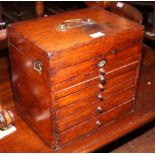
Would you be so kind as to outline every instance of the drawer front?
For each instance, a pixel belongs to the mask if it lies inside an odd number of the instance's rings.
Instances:
[[[70,115],[69,115],[65,109],[60,110],[63,111],[62,114],[64,117],[61,117],[61,119],[57,121],[57,128],[58,132],[61,132],[74,126],[87,120],[88,120],[93,117],[106,112],[108,110],[123,103],[133,99],[134,92],[134,88],[130,88],[131,89],[127,90],[126,91],[115,95],[101,102],[99,106],[99,103],[96,101],[92,102],[92,98],[90,98],[84,103],[81,100],[81,104],[86,104],[82,107],[82,106],[78,108],[74,107],[76,108],[76,112],[74,108],[73,111]],[[65,113],[69,116],[67,116],[65,118]],[[58,116],[57,120],[59,118]],[[88,102],[91,101],[90,103]],[[77,105],[76,103],[75,105]]]
[[[102,55],[85,62],[75,65],[62,69],[56,72],[55,78],[55,82],[58,83],[64,81],[65,81],[68,79],[74,78],[78,76],[85,75],[88,73],[93,72],[91,71],[99,69],[98,64],[102,58],[103,59],[106,61],[105,68],[106,72],[114,70],[119,67],[122,66],[126,65],[135,61],[139,61],[140,49],[140,45],[136,45],[136,46],[130,48],[117,52],[111,53],[106,55]]]
[[[111,121],[116,120],[121,117],[125,115],[130,112],[131,112],[133,104],[133,101],[130,101],[123,104],[122,104],[116,108],[114,108],[99,116],[93,118],[89,120],[75,126],[74,127],[67,130],[59,134],[59,139],[60,145],[62,145],[78,138],[82,136],[87,135],[92,131],[95,132],[107,123]]]
[[[96,94],[96,100],[98,100],[99,102],[98,95],[99,94],[101,94],[103,97],[105,99],[124,90],[130,87],[131,87],[135,86],[136,78],[137,77],[135,77],[125,80],[122,82],[112,86],[109,84],[108,83],[108,79],[107,82],[105,85],[105,90],[103,92],[99,93],[99,89],[98,84],[96,85],[91,86],[87,88],[72,94],[64,97],[57,100],[56,101],[56,106],[55,104],[56,109],[60,109],[71,105],[72,104],[77,104],[76,102],[79,100],[83,100],[85,98],[90,96],[94,94]],[[106,88],[107,86],[107,90]]]
[[[108,80],[108,84],[106,85],[105,86],[107,90],[108,86],[118,83],[121,83],[123,80],[128,79],[132,77],[136,76],[137,72],[137,67],[139,63],[137,62],[134,63],[128,66],[126,66],[118,70],[114,70],[116,71],[106,73],[105,76],[106,80]],[[99,75],[98,71],[96,71],[92,73],[94,77],[91,77],[93,78],[87,80],[73,85],[63,89],[56,92],[55,91],[55,95],[56,99],[58,99],[62,97],[66,96],[73,93],[88,87],[92,85],[98,84],[99,82]],[[71,85],[71,82],[75,82],[75,81],[77,82],[78,81],[73,79],[70,83]],[[68,83],[66,84],[65,81],[63,86],[68,84]]]
[[[96,99],[96,94],[92,94],[94,95],[88,97],[83,100],[76,102],[76,104],[72,104],[72,105],[62,109],[57,110],[56,113],[56,119],[59,120],[68,119],[65,117],[69,116],[70,117],[75,116],[73,115],[78,115],[80,116],[83,112],[83,111],[88,109],[93,106],[98,107],[99,103]],[[108,110],[120,104],[121,103],[125,102],[133,98],[134,98],[135,87],[131,88],[130,88],[124,91],[114,95],[112,97],[108,98],[105,100],[101,102],[101,106],[103,110],[103,112]],[[97,109],[95,109],[94,114],[100,114],[97,111]],[[71,114],[72,116],[70,116]]]
[[[81,45],[77,47],[76,44],[74,47],[64,50],[56,52],[55,57],[54,55],[54,60],[51,60],[50,65],[53,70],[54,67],[52,66],[56,66],[56,70],[58,70],[62,68],[65,68],[69,66],[84,62],[93,58],[98,55],[107,53],[109,51],[115,50],[115,49],[119,50],[125,47],[125,48],[133,45],[138,42],[140,44],[141,44],[143,36],[143,32],[141,31],[132,31],[131,33],[127,33],[127,32],[124,33],[125,37],[123,35],[114,35],[110,37],[106,37],[103,42],[102,39],[95,42],[90,42],[89,44]]]

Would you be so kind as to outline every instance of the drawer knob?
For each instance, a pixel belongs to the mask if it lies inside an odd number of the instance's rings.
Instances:
[[[96,123],[97,126],[100,127],[102,126],[102,122],[99,120],[97,120]]]
[[[99,72],[101,75],[105,75],[105,71],[102,67],[101,69],[100,67]]]
[[[97,64],[98,68],[99,66],[100,68],[105,66],[106,62],[103,58],[102,60],[99,60],[101,61]]]
[[[100,101],[103,101],[103,97],[102,94],[98,94],[97,97]]]
[[[104,91],[104,87],[102,83],[98,83],[100,84],[98,86],[100,91]]]
[[[97,108],[97,112],[101,114],[102,112],[103,114],[103,110],[101,106],[98,106]]]
[[[114,50],[110,52],[113,54],[118,53],[116,52],[118,51]]]
[[[99,79],[102,84],[105,84],[106,80],[104,76],[103,75],[99,75]]]

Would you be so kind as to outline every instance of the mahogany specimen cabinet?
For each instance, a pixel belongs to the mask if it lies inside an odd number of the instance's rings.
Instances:
[[[98,146],[94,145],[94,147],[102,146],[104,142],[100,141],[101,137],[104,137],[107,130],[109,130],[113,123],[117,123],[118,129],[120,122],[123,123],[123,119],[132,117],[137,111],[135,110],[136,106],[135,100],[137,87],[138,83],[141,58],[141,50],[143,39],[143,26],[124,18],[118,16],[99,8],[92,7],[68,12],[17,23],[9,26],[7,30],[11,64],[12,77],[15,99],[15,106],[17,111],[23,119],[41,138],[41,139],[51,147],[52,151],[66,152],[65,148],[76,145],[76,147],[70,147],[70,152],[74,152],[74,148],[81,147],[86,144],[93,146],[93,141],[98,141]],[[124,122],[124,126],[128,122]]]

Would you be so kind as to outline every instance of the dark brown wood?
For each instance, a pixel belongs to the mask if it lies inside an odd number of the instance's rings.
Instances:
[[[103,55],[99,57],[93,58],[92,60],[86,61],[86,62],[75,65],[62,69],[57,72],[56,71],[55,80],[56,83],[64,81],[69,79],[74,78],[80,75],[86,74],[92,72],[92,70],[98,70],[98,68],[97,64],[99,63],[100,59],[104,58],[106,62],[105,69],[106,72],[112,72],[115,68],[119,68],[119,67],[123,66],[128,63],[133,62],[133,60],[134,58],[136,61],[136,55],[137,57],[140,53],[140,45],[139,45],[128,48],[129,49],[119,51],[115,54],[111,54]],[[135,57],[135,58],[133,56],[134,53]],[[139,58],[137,59],[138,61],[139,59]],[[81,70],[80,71],[80,72],[77,71]],[[127,61],[129,62],[126,62]]]
[[[9,65],[9,61],[8,58],[2,57],[0,60],[0,65],[1,63],[0,68],[0,102],[4,104],[2,105],[8,104],[6,103],[13,99],[13,93],[11,87],[12,89],[12,85],[10,79]]]
[[[80,99],[85,99],[83,98],[87,97],[91,96],[90,98],[90,101],[92,97],[91,95],[95,94],[94,95],[94,98],[95,96],[96,100],[99,100],[97,96],[98,96],[99,90],[98,92],[98,87],[97,85],[93,85],[85,89],[83,89],[80,91],[74,93],[70,95],[64,97],[57,100],[56,105],[56,106],[58,109],[63,108],[67,106],[71,106],[69,105],[76,103],[74,104],[78,104],[76,102]],[[132,78],[124,80],[124,81],[118,84],[116,84],[113,88],[111,85],[107,87],[111,87],[107,89],[103,92],[100,93],[104,96],[104,100],[105,99],[113,95],[118,93],[119,92],[123,91],[130,87],[133,87],[135,84],[135,78],[132,77]],[[89,103],[89,100],[88,101]]]
[[[87,8],[56,15],[14,24],[8,28],[8,39],[10,54],[12,77],[15,99],[15,106],[17,111],[29,126],[50,146],[53,151],[61,151],[61,148],[80,140],[89,139],[91,134],[98,134],[105,126],[126,116],[135,110],[135,97],[139,74],[139,69],[141,58],[141,50],[143,35],[143,27],[136,23],[120,17],[98,8]],[[68,30],[64,32],[59,31],[56,27],[66,19],[79,18],[85,19],[87,17],[91,18],[96,21],[95,25],[85,25]],[[57,111],[73,105],[77,105],[75,113],[70,113],[68,116],[63,113],[64,118],[62,120]],[[80,107],[83,101],[87,104],[91,103],[92,106],[89,106],[81,112]],[[101,37],[94,38],[89,35],[98,32],[106,34]],[[97,113],[97,106],[103,107],[103,113]],[[99,82],[103,85],[105,90],[101,91],[98,87]],[[105,74],[101,73],[101,69],[105,69]],[[118,102],[113,101],[114,97]],[[103,106],[107,101],[107,106]],[[91,81],[90,84],[86,82]],[[88,73],[90,76],[86,76]],[[74,87],[80,85],[80,87]],[[129,95],[127,99],[127,94]]]
[[[15,100],[16,98],[16,105],[15,103],[16,108],[23,118],[25,120],[27,120],[27,123],[30,124],[33,129],[42,134],[40,135],[45,138],[46,143],[50,144],[51,142],[51,128],[50,109],[49,110],[50,104],[49,105],[50,95],[50,91],[47,81],[44,85],[44,81],[48,74],[46,71],[42,73],[42,78],[40,78],[40,77],[36,71],[34,71],[33,67],[33,63],[34,59],[32,54],[32,57],[28,57],[26,56],[16,48],[11,45],[9,46],[10,50],[11,65],[12,71],[12,78],[14,90]],[[44,110],[39,110],[41,106]],[[40,128],[40,126],[45,126],[45,128]],[[35,101],[34,103],[34,98],[31,96],[35,96]],[[21,97],[17,94],[21,93]],[[23,114],[27,111],[27,115]],[[34,78],[29,78],[32,76]],[[19,68],[16,66],[20,66]],[[37,105],[38,108],[36,108]],[[21,71],[23,70],[24,72]],[[26,80],[21,80],[24,79]],[[20,103],[22,104],[17,104]],[[48,131],[50,132],[45,132]]]
[[[155,63],[155,54],[153,50],[148,47],[144,45],[143,52],[143,59],[141,69],[141,74],[136,102],[136,111],[135,115],[118,120],[106,126],[102,130],[95,134],[93,134],[87,139],[82,139],[78,141],[67,146],[60,151],[64,152],[92,152],[98,148],[107,144],[130,132],[154,119],[155,119],[155,107],[154,103],[155,97],[155,89],[154,91],[155,83],[154,77]],[[5,105],[2,101],[2,108],[8,109],[12,110],[15,116],[15,124],[17,131],[5,138],[0,141],[0,152],[4,153],[5,152],[52,152],[51,148],[49,147],[31,130],[19,116],[14,109],[13,101],[9,100]],[[7,70],[8,62],[0,59],[0,66]],[[147,85],[147,81],[151,81],[151,85]],[[148,147],[147,153],[151,149]],[[5,75],[1,73],[2,77]],[[135,151],[140,152],[139,149]],[[96,139],[96,136],[100,138]],[[7,71],[8,77],[9,75]],[[4,94],[4,96],[8,94]],[[92,142],[90,145],[90,141]]]
[[[99,82],[99,78],[98,74],[99,76],[99,72],[100,71],[96,70],[95,71],[85,75],[79,76],[69,80],[70,81],[65,81],[61,83],[56,84],[55,89],[57,90],[55,95],[57,98],[61,98],[59,97],[64,96],[75,92],[79,90],[87,87],[97,83]],[[135,63],[128,65],[130,66],[125,66],[121,68],[117,69],[112,72],[106,73],[106,79],[116,78],[114,77],[119,76],[120,76],[120,75],[132,70],[134,68],[140,63],[136,62]],[[85,81],[85,83],[80,83],[80,81]],[[76,84],[77,82],[78,84],[78,85]],[[108,85],[105,86],[108,87]],[[114,85],[114,82],[113,83]],[[71,86],[73,87],[70,87]]]
[[[85,110],[86,112],[86,109],[89,110],[89,107],[93,106],[97,106],[96,107],[97,110],[98,103],[96,99],[96,95],[93,95],[81,101],[77,102],[77,104],[72,104],[72,105],[62,109],[59,109],[56,113],[58,121],[60,118],[63,122],[63,119],[67,119],[66,117],[69,115],[69,117],[74,117],[74,114],[80,117],[79,113],[80,114]],[[105,101],[101,103],[101,106],[104,111],[108,110],[117,105],[119,105],[119,104],[129,100],[133,98],[133,88],[132,88],[130,89],[129,89],[124,92],[124,91],[114,95],[113,96],[112,98],[107,98],[109,99],[103,100]],[[95,109],[94,113],[94,115],[96,111]],[[73,115],[70,116],[70,114],[71,114]],[[91,100],[88,99],[91,98]],[[123,92],[123,96],[122,94]]]
[[[97,106],[98,104],[97,102],[93,102],[97,105],[92,104],[91,103],[89,108],[89,106],[85,106],[85,108],[83,108],[79,110],[79,109],[73,113],[68,116],[63,118],[57,122],[58,124],[58,131],[60,131],[60,132],[70,128],[70,127],[74,127],[73,126],[81,123],[85,121],[89,120],[90,116],[93,117],[99,114],[97,110]],[[108,99],[103,102],[102,101],[102,105],[104,112],[119,105],[120,104],[130,100],[133,100],[133,88],[131,92],[131,89],[130,88],[130,93],[128,89],[127,93],[129,96],[126,95],[126,91],[123,95],[125,95],[122,97],[122,93],[118,94],[121,96],[116,95],[112,97],[115,99],[116,99],[116,101],[112,101],[111,97],[108,101]],[[122,98],[124,97],[126,97],[127,98]],[[111,105],[109,104],[110,102],[111,104]],[[131,94],[132,93],[132,96]]]
[[[43,1],[36,1],[35,4],[35,10],[37,17],[40,17],[44,15],[44,6],[45,8],[44,3]]]
[[[93,119],[84,122],[80,125],[78,125],[60,134],[60,143],[66,143],[76,138],[82,136],[80,135],[84,135],[89,131],[90,133],[90,131],[95,129],[99,127],[97,126],[96,125],[96,121],[99,120],[104,124],[112,120],[117,118],[117,117],[122,115],[126,113],[126,114],[130,112],[132,108],[131,109],[132,105],[132,102],[128,102],[124,104],[120,106],[119,106],[115,109],[113,109],[104,114],[99,117],[98,116],[93,118]],[[96,132],[98,132],[97,130]]]

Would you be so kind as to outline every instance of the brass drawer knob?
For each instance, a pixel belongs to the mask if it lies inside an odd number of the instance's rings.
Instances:
[[[98,106],[97,108],[97,112],[101,114],[102,112],[103,114],[103,110],[101,106]]]
[[[107,62],[103,59],[101,60],[100,61],[97,65],[99,68],[104,67],[106,63]]]
[[[113,54],[116,54],[117,52],[118,51],[114,50],[110,52]]]
[[[100,101],[103,101],[103,97],[102,94],[98,94],[97,97]]]
[[[102,122],[99,120],[97,120],[96,123],[97,126],[100,127],[102,126]]]
[[[106,82],[106,80],[104,76],[103,75],[99,75],[99,79],[102,84],[105,84]]]
[[[98,86],[100,91],[104,91],[104,87],[102,83],[98,83],[100,84]]]
[[[105,71],[102,67],[101,69],[100,67],[99,72],[101,75],[105,75]]]

